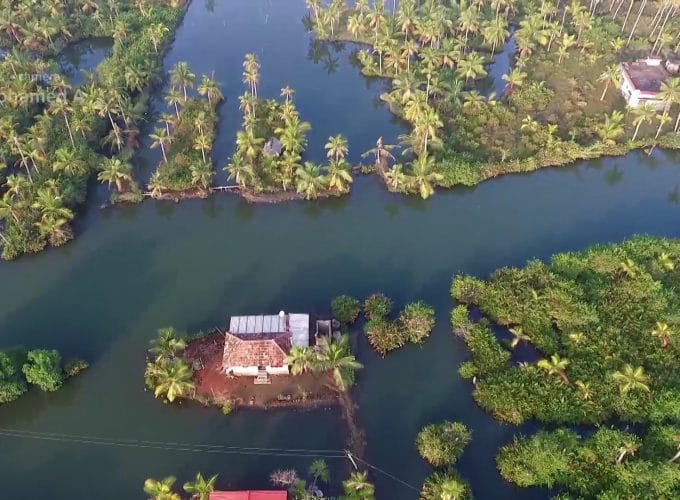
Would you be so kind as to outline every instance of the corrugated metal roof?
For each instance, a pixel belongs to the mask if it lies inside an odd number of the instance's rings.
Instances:
[[[209,500],[287,500],[287,492],[280,490],[264,490],[256,491],[252,490],[250,491],[214,491],[209,494]]]
[[[232,316],[230,319],[229,332],[233,335],[260,335],[284,333],[290,332],[292,336],[292,346],[309,347],[309,336],[310,320],[308,314],[297,314],[293,313],[282,316],[276,315],[262,315]]]

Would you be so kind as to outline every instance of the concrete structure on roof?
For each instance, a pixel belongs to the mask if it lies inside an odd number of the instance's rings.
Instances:
[[[668,71],[664,66],[661,59],[649,58],[647,59],[623,63],[620,68],[621,76],[621,91],[629,107],[637,107],[647,104],[659,109],[663,107],[664,103],[659,97],[659,93],[662,84],[670,75]]]
[[[240,376],[249,376],[258,377],[255,383],[268,383],[268,375],[289,375],[289,367],[285,362],[285,358],[294,346],[306,348],[310,346],[310,316],[306,314],[289,314],[282,311],[277,315],[263,315],[237,316],[231,317],[229,329],[225,334],[225,341],[222,368],[225,374]]]

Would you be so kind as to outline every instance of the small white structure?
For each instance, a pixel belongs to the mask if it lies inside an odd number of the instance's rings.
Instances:
[[[650,58],[646,59],[622,64],[620,68],[621,76],[621,91],[624,98],[626,99],[628,106],[632,108],[648,104],[660,110],[664,105],[663,101],[658,96],[662,83],[670,76],[662,63],[662,59]]]
[[[310,316],[306,314],[287,314],[283,312],[278,315],[233,316],[230,320],[229,332],[225,332],[225,342],[222,367],[225,373],[237,376],[244,376],[265,377],[269,375],[289,375],[289,366],[284,362],[292,346],[309,347]]]

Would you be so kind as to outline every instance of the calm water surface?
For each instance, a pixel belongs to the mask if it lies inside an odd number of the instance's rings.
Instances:
[[[225,323],[231,314],[291,310],[325,312],[331,297],[343,292],[362,297],[378,289],[392,296],[399,307],[409,300],[424,299],[436,307],[438,324],[428,343],[378,359],[360,337],[358,357],[366,365],[355,391],[359,420],[368,440],[366,460],[418,487],[429,471],[411,444],[422,425],[446,419],[463,421],[473,430],[473,442],[457,467],[470,480],[476,498],[546,498],[549,492],[517,490],[502,481],[493,464],[497,449],[521,429],[499,425],[472,403],[469,384],[457,377],[457,365],[466,358],[464,346],[452,336],[448,325],[450,277],[458,271],[484,276],[500,266],[521,265],[530,257],[546,258],[555,252],[582,249],[594,243],[619,241],[639,232],[677,237],[680,217],[680,155],[659,152],[650,158],[642,153],[486,182],[476,188],[441,192],[428,202],[387,194],[374,178],[359,178],[349,199],[275,206],[251,206],[226,195],[176,204],[147,202],[139,206],[100,210],[95,195],[77,223],[78,239],[67,247],[0,266],[0,344],[55,348],[91,361],[91,368],[52,395],[33,391],[14,403],[0,407],[0,427],[126,439],[269,448],[343,449],[347,432],[337,409],[308,412],[241,412],[225,417],[217,410],[190,405],[166,406],[142,389],[144,352],[156,329],[169,324],[190,332]],[[242,53],[254,50],[263,61],[262,94],[274,96],[285,83],[295,87],[301,114],[313,124],[311,156],[321,159],[324,137],[339,132],[349,137],[354,159],[381,134],[391,140],[401,131],[383,108],[373,106],[381,84],[368,84],[347,61],[348,48],[329,54],[338,60],[334,74],[308,59],[310,42],[299,21],[305,10],[302,2],[239,1],[219,2],[211,13],[202,2],[193,2],[165,64],[187,59],[197,73],[214,71],[229,99],[222,108],[216,162],[226,162],[240,118],[234,96],[239,91]],[[304,470],[312,459],[189,452],[30,440],[0,436],[0,466],[4,498],[142,498],[143,479],[174,474],[183,482],[198,471],[221,474],[218,485],[223,488],[265,487],[270,470],[286,466]],[[375,476],[380,499],[414,499],[416,493],[384,476]],[[345,460],[330,461],[337,480],[348,472]]]

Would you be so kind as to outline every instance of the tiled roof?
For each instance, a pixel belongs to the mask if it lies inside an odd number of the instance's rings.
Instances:
[[[236,336],[226,331],[223,359],[223,366],[226,368],[238,366],[239,367],[259,366],[283,367],[284,359],[290,350],[291,344],[291,333],[285,333],[241,335]]]
[[[255,491],[251,490],[252,491],[214,491],[210,493],[209,500],[287,500],[287,491],[275,490]]]

